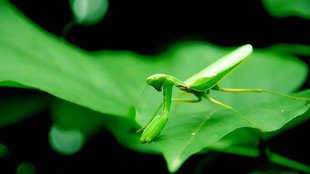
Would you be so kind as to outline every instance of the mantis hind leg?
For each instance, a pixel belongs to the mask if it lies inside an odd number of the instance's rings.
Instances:
[[[300,98],[284,94],[272,91],[260,89],[239,89],[223,88],[219,87],[214,89],[215,90],[226,92],[234,92],[238,93],[243,92],[260,92],[260,93],[262,92],[269,93],[285,97],[297,100],[310,101],[310,99]]]
[[[237,114],[239,116],[246,121],[252,126],[255,128],[259,129],[261,132],[265,133],[262,129],[254,124],[246,118],[240,113],[234,109],[232,107],[222,103],[212,98],[208,95],[206,93],[202,96],[204,97],[213,103],[220,106],[225,108],[229,110],[231,110]]]

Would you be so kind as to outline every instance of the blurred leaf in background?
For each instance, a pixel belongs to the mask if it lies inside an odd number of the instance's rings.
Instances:
[[[80,134],[85,137],[86,140],[91,138],[99,132],[104,128],[110,131],[121,144],[130,149],[142,152],[153,153],[157,154],[161,153],[158,149],[154,144],[142,145],[139,141],[140,135],[135,133],[139,128],[135,121],[136,120],[129,119],[130,117],[134,118],[135,116],[134,108],[130,107],[128,113],[128,115],[124,118],[120,117],[116,117],[112,115],[106,115],[72,103],[59,99],[55,99],[52,103],[50,110],[52,119],[55,125],[51,129],[51,131],[61,129],[65,131],[57,131],[61,134],[71,130]],[[50,137],[50,143],[52,142],[51,135]]]
[[[77,24],[84,25],[93,25],[99,22],[104,16],[107,12],[108,8],[108,0],[70,0],[71,9],[72,9],[74,16],[75,21]]]
[[[77,152],[81,149],[85,142],[85,135],[80,130],[76,129],[61,128],[61,127],[55,124],[51,127],[49,135],[49,141],[52,148],[57,152],[64,155],[71,155]]]
[[[268,49],[277,53],[287,54],[291,55],[300,56],[310,56],[310,46],[306,45],[299,44],[287,43],[278,43],[280,44],[275,44],[267,48]]]
[[[8,149],[5,145],[0,143],[0,159],[2,159],[9,155],[9,150]]]
[[[37,173],[37,169],[32,163],[26,162],[22,162],[24,163],[19,164],[16,170],[16,174],[35,174]]]
[[[308,0],[262,0],[262,2],[268,12],[274,17],[282,17],[295,16],[310,20],[310,1]]]
[[[19,94],[21,95],[16,95],[4,97],[1,98],[0,103],[0,128],[3,128],[10,125],[18,123],[25,119],[41,112],[45,109],[46,109],[49,103],[49,99],[47,95],[31,94]]]

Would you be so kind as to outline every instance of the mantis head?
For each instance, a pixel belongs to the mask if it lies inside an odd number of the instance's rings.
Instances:
[[[156,74],[154,75],[153,75],[147,78],[147,84],[153,86],[157,91],[161,91],[163,86],[167,79],[167,75],[163,74]]]

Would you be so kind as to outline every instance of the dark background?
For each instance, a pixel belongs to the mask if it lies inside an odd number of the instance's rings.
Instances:
[[[278,43],[298,43],[310,45],[309,32],[309,21],[298,17],[274,18],[267,13],[260,1],[210,1],[205,2],[199,1],[184,2],[174,1],[145,1],[111,0],[109,4],[109,10],[101,22],[93,26],[75,26],[71,29],[66,37],[68,41],[84,49],[92,51],[104,49],[121,50],[131,50],[143,54],[151,55],[160,53],[174,43],[180,41],[203,41],[222,46],[239,46],[247,43],[251,44],[256,48],[263,48]],[[13,174],[20,162],[30,162],[36,166],[39,173],[71,173],[93,171],[97,173],[119,173],[123,172],[146,173],[167,173],[166,165],[162,156],[144,154],[126,149],[117,143],[110,133],[103,131],[86,143],[81,151],[71,156],[65,156],[58,154],[51,149],[48,142],[48,132],[52,124],[48,111],[46,111],[25,121],[0,130],[0,138],[10,150],[10,155],[1,162],[2,170],[10,170]],[[196,155],[187,160],[177,173],[218,173],[225,172],[248,173],[258,168],[265,169],[279,169],[279,166],[268,164],[264,156],[257,159],[213,152],[206,155]],[[66,24],[72,20],[72,14],[67,0],[56,1],[30,1],[11,0],[28,18],[55,35],[60,36]],[[310,123],[309,121],[279,135],[268,142],[262,142],[261,149],[268,147],[274,152],[284,155],[294,160],[310,165],[308,158],[310,154],[308,148],[310,144],[305,135],[309,130]],[[36,91],[8,88],[1,88],[1,93],[38,93]],[[302,59],[309,64],[307,57],[299,57]],[[301,88],[306,90],[310,86],[306,84]],[[284,167],[280,170],[289,170]]]

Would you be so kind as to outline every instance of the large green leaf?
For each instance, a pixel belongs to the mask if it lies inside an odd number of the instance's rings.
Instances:
[[[27,19],[13,7],[5,1],[0,1],[0,86],[26,87],[38,89],[70,102],[104,114],[95,115],[93,121],[88,124],[77,125],[86,132],[92,132],[91,125],[95,126],[95,130],[99,129],[96,120],[101,116],[106,118],[104,124],[117,138],[123,144],[137,150],[142,149],[145,145],[136,144],[138,139],[136,135],[128,136],[134,116],[139,124],[143,125],[147,123],[162,100],[163,95],[150,88],[144,99],[136,105],[138,99],[146,84],[145,79],[150,75],[157,73],[165,73],[183,80],[198,72],[212,62],[228,53],[233,48],[222,48],[211,44],[195,42],[180,43],[170,48],[165,52],[156,56],[144,56],[128,51],[103,51],[91,53],[79,49],[44,31]],[[166,127],[156,142],[166,159],[171,172],[176,171],[188,157],[213,144],[233,130],[243,127],[250,127],[249,124],[231,112],[204,101],[197,104],[181,104],[177,112],[171,113]],[[302,85],[308,72],[306,65],[294,57],[277,54],[271,51],[254,50],[254,54],[241,66],[221,82],[221,86],[231,88],[261,88],[286,93],[294,92]],[[300,115],[308,109],[309,103],[282,98],[269,94],[237,94],[212,92],[211,96],[233,107],[266,131],[276,131],[293,118]],[[53,114],[64,115],[63,111],[70,113],[80,113],[70,107],[65,107],[57,104]],[[137,106],[137,114],[127,114],[133,104]],[[306,98],[310,96],[308,91],[298,95]],[[131,120],[129,124],[125,120]],[[155,152],[152,147],[150,151]]]

